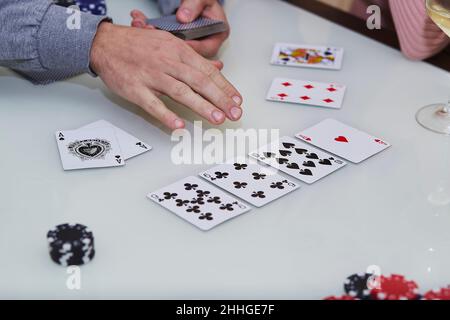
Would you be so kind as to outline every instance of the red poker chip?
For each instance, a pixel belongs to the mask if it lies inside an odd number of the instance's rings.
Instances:
[[[379,300],[414,300],[418,298],[418,285],[413,281],[409,281],[404,278],[404,276],[400,275],[393,274],[392,276],[386,277],[382,275],[379,280],[379,288],[372,289],[371,293],[373,298]]]
[[[342,295],[344,296],[338,296],[340,297],[334,296],[330,296],[323,299],[325,300],[359,300],[351,296],[347,295]]]
[[[443,288],[436,290],[431,290],[425,293],[423,297],[424,300],[450,300],[450,287],[446,287],[448,288]]]

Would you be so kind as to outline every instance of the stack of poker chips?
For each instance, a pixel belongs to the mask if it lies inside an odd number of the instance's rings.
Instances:
[[[82,12],[87,12],[91,13],[95,15],[105,15],[107,14],[107,10],[105,0],[76,0],[76,3],[79,7]]]
[[[63,266],[68,266],[75,265],[79,266],[88,263],[93,259],[95,254],[93,233],[85,226],[80,224],[61,224],[48,232],[47,235],[50,256],[53,261]]]

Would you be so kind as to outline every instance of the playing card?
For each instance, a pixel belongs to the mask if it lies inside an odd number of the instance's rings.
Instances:
[[[199,178],[192,176],[184,179],[157,191],[149,194],[147,197],[174,213],[185,220],[193,224],[202,230],[206,231],[211,229],[224,222],[242,214],[250,210],[248,206]]]
[[[264,167],[258,164],[235,162],[217,166],[200,174],[200,176],[225,190],[257,207],[261,207],[299,188],[298,184],[279,175],[272,168]]]
[[[285,137],[261,148],[258,151],[248,154],[252,157],[258,160],[284,172],[306,183],[311,184],[345,166],[345,162],[332,156],[309,145],[290,137]]]
[[[197,19],[190,23],[184,24],[178,22],[175,14],[169,16],[164,16],[159,18],[147,20],[147,23],[154,26],[158,29],[170,32],[176,36],[184,40],[189,40],[196,39],[208,36],[214,34],[226,31],[228,28],[226,24],[222,21],[201,17]]]
[[[333,119],[326,119],[318,124],[297,134],[296,137],[300,139],[355,163],[359,163],[380,152],[390,147],[389,143],[379,138],[373,136],[351,127]]]
[[[346,86],[333,83],[323,83],[310,81],[276,78],[273,81],[267,96],[267,100],[274,101],[324,107],[336,109],[340,109],[342,105],[345,96]]]
[[[282,65],[300,67],[315,68],[339,70],[342,66],[344,52],[343,48],[330,47],[292,44],[282,43],[277,43],[274,48],[273,54],[270,62],[275,65]]]
[[[113,128],[101,128],[80,130],[68,131],[60,131],[56,132],[56,138],[61,159],[64,170],[70,170],[91,168],[110,167],[123,166],[125,163],[120,147]]]
[[[151,150],[153,148],[146,143],[142,141],[125,131],[104,120],[100,120],[82,127],[81,129],[87,129],[96,128],[109,127],[113,128],[120,146],[124,159],[127,160],[131,158]]]

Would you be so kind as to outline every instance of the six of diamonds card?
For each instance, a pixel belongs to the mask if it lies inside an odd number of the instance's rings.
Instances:
[[[272,54],[271,63],[275,65],[282,65],[298,67],[316,68],[337,70],[341,69],[343,60],[344,49],[340,48],[328,47],[320,46],[302,45],[281,43],[277,43]]]
[[[149,198],[202,230],[207,231],[224,222],[240,215],[250,210],[248,206],[208,183],[198,177],[188,177],[155,192],[148,194]]]
[[[345,86],[333,83],[324,83],[309,81],[298,80],[279,78],[273,79],[273,81],[267,96],[267,100],[281,102],[293,103],[314,106],[324,107],[336,109],[341,109],[344,98],[346,89]]]

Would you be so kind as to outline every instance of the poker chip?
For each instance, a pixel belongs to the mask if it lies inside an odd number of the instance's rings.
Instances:
[[[69,7],[76,4],[75,0],[54,0],[55,4],[61,6],[65,7]]]
[[[360,274],[354,274],[348,277],[344,283],[344,290],[347,295],[353,297],[363,300],[367,300],[371,299],[371,289],[368,288],[368,282],[372,275],[365,273]]]
[[[403,275],[399,275],[394,274],[388,277],[384,276],[380,276],[379,284],[379,288],[373,289],[371,291],[372,298],[379,300],[415,300],[419,297],[418,294],[418,288],[417,284],[413,281],[406,280]]]
[[[57,226],[46,234],[49,247],[49,253],[52,260],[57,263],[63,266],[76,265],[82,265],[91,261],[95,257],[94,240],[93,234],[86,226],[79,224],[69,224],[65,223]]]
[[[88,12],[95,15],[106,15],[107,13],[107,9],[106,5],[105,0],[76,0],[76,3],[79,7],[82,12]]]
[[[347,301],[355,300],[359,300],[351,296],[347,295],[342,295],[344,296],[330,296],[323,299],[326,300],[331,300],[329,301],[338,300],[349,300]]]
[[[446,287],[448,288],[442,288],[435,290],[431,290],[425,293],[422,298],[424,300],[450,300],[450,287]]]

